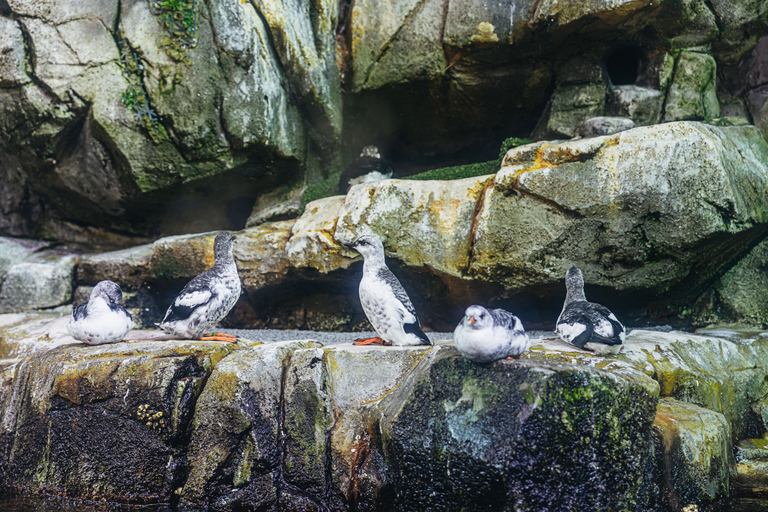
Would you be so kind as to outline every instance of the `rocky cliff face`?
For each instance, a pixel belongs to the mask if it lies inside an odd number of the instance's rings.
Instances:
[[[303,186],[341,169],[341,156],[357,154],[362,146],[375,141],[407,171],[442,162],[484,157],[494,152],[503,138],[534,133],[537,138],[570,137],[586,119],[607,114],[630,117],[640,125],[672,120],[717,118],[722,105],[727,116],[748,117],[764,129],[764,44],[754,46],[766,31],[765,4],[757,1],[663,1],[519,2],[489,5],[468,1],[398,1],[382,7],[375,2],[164,1],[159,0],[91,3],[12,0],[0,4],[0,232],[7,234],[115,247],[133,245],[161,234],[242,228],[256,197],[259,220],[287,211],[284,197],[295,197]]]
[[[248,341],[233,345],[210,342],[136,341],[89,348],[59,334],[65,319],[29,317],[21,321],[1,315],[3,347],[12,347],[18,358],[0,360],[0,481],[3,485],[45,494],[142,504],[165,503],[182,510],[484,510],[489,509],[543,510],[556,500],[560,510],[681,510],[693,504],[703,506],[728,495],[733,474],[744,483],[758,459],[735,463],[732,447],[765,431],[766,336],[720,332],[739,341],[710,336],[644,331],[631,332],[618,358],[602,358],[553,340],[537,340],[521,360],[478,365],[461,358],[449,340],[430,347],[386,348],[320,344],[310,340],[263,343]]]

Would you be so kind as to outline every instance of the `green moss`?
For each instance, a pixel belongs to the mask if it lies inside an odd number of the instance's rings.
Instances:
[[[495,160],[429,170],[422,173],[400,178],[406,180],[454,180],[494,174],[498,171],[502,160],[507,151],[514,147],[531,143],[529,139],[513,137],[505,139],[500,147],[499,158]],[[341,172],[331,174],[325,181],[307,187],[302,197],[300,209],[302,215],[307,204],[318,199],[338,194],[338,184]]]
[[[408,180],[453,180],[473,177],[496,173],[498,170],[498,161],[493,161],[483,162],[437,169],[431,170],[404,178]]]
[[[326,180],[319,183],[307,186],[301,200],[300,214],[303,212],[307,204],[313,201],[338,194],[338,185],[341,174],[341,172],[331,174]]]

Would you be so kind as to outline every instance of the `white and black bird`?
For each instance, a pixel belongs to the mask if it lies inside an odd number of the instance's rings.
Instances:
[[[72,318],[67,325],[67,330],[71,336],[87,345],[97,345],[118,342],[135,326],[130,314],[120,304],[122,300],[122,291],[119,285],[109,280],[105,280],[98,283],[91,292],[89,301],[78,306],[73,312]]]
[[[364,147],[359,157],[355,158],[345,169],[340,178],[339,185],[339,194],[346,194],[352,186],[356,184],[392,178],[394,174],[394,170],[390,162],[382,158],[377,147],[373,145],[369,145]]]
[[[487,363],[506,358],[518,358],[529,349],[531,342],[519,318],[507,311],[499,308],[490,310],[478,305],[473,305],[466,309],[465,315],[454,331],[454,341],[457,348],[464,357],[476,363]]]
[[[624,327],[609,309],[599,304],[587,301],[584,292],[584,282],[582,272],[575,265],[567,271],[565,280],[567,293],[563,308],[556,325],[556,332],[561,339],[580,348],[585,348],[601,355],[615,354],[619,352],[625,339],[626,332]]]
[[[229,313],[239,298],[241,291],[241,284],[232,252],[234,237],[227,231],[222,231],[214,239],[214,265],[188,282],[169,307],[163,320],[159,325],[163,331],[180,338],[236,342],[238,337],[223,333],[206,333]]]
[[[359,294],[363,310],[374,329],[381,336],[356,341],[360,344],[380,343],[386,345],[432,345],[431,341],[422,330],[414,308],[406,292],[399,281],[385,264],[384,248],[380,239],[373,235],[363,235],[351,243],[344,243],[345,246],[355,249],[364,257],[363,275],[359,287]]]

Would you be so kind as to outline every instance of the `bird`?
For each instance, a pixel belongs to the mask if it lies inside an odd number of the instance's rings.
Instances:
[[[359,295],[363,310],[374,329],[380,336],[364,339],[358,339],[356,345],[365,345],[374,343],[399,346],[414,345],[432,345],[432,343],[422,330],[414,308],[405,290],[399,281],[385,264],[383,242],[375,235],[366,234],[359,237],[353,242],[342,244],[359,252],[364,258],[363,275],[359,287]]]
[[[82,342],[87,346],[119,342],[135,325],[131,315],[120,304],[122,300],[122,291],[119,285],[109,279],[98,282],[92,291],[88,302],[81,304],[74,309],[72,317],[66,326],[67,330],[72,337]]]
[[[391,178],[394,174],[394,170],[390,162],[382,158],[377,147],[373,145],[369,145],[364,147],[360,154],[360,156],[356,158],[346,167],[339,180],[339,194],[346,194],[353,185],[368,182]]]
[[[503,309],[499,308],[489,310],[482,306],[472,305],[466,309],[464,317],[454,331],[454,338],[455,344],[462,356],[476,363],[487,363],[506,358],[519,358],[531,345],[530,339],[518,317]]]
[[[563,308],[556,324],[556,332],[561,339],[579,348],[585,348],[601,355],[615,354],[619,352],[626,337],[626,332],[624,327],[614,314],[605,306],[587,301],[584,292],[584,282],[582,272],[574,265],[567,271],[565,279],[567,293]]]
[[[214,265],[188,282],[169,307],[163,320],[158,326],[167,333],[180,338],[189,339],[236,342],[237,336],[219,332],[205,333],[225,317],[234,306],[241,294],[241,284],[232,252],[234,237],[227,231],[221,231],[214,239]]]

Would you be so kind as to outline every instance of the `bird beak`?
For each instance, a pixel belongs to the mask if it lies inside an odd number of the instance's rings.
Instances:
[[[232,236],[231,240],[234,241],[239,237],[236,236]]]
[[[468,322],[470,325],[474,325],[476,322],[474,316],[470,316]]]
[[[354,247],[354,243],[352,242],[342,242],[342,245],[346,246],[344,247],[352,248]]]

